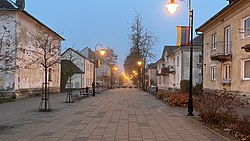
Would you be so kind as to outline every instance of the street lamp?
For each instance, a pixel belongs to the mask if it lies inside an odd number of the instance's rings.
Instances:
[[[193,111],[193,102],[192,95],[193,79],[193,75],[192,77],[193,73],[193,9],[191,7],[191,0],[188,0],[189,17],[189,27],[190,27],[189,29],[190,33],[189,31],[190,36],[189,40],[190,52],[190,67],[189,84],[189,91],[188,108],[188,116],[194,116]],[[169,12],[169,13],[174,14],[178,7],[179,7],[178,3],[175,3],[174,0],[170,0],[170,3],[169,3],[165,6]]]
[[[138,74],[139,86],[137,87],[141,88],[141,71],[142,61],[138,61],[137,63],[139,67],[138,68],[138,73],[139,75]]]
[[[95,92],[96,80],[96,64],[97,66],[96,57],[96,53],[97,49],[96,51],[97,47],[97,46],[101,46],[101,50],[99,51],[102,56],[105,54],[105,51],[102,45],[101,44],[97,44],[95,47],[94,58],[94,69],[93,73],[94,71],[93,76],[92,91],[92,95],[95,96]]]
[[[116,84],[115,82],[116,82],[116,78],[115,77],[116,77],[116,72],[118,69],[116,66],[113,67],[114,70],[114,84]],[[112,81],[111,81],[111,86],[112,86]],[[111,74],[112,75],[112,74]],[[112,79],[111,79],[112,80]],[[112,88],[112,87],[111,87]]]

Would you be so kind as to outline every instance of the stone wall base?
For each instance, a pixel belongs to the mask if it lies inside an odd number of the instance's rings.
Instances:
[[[31,89],[22,89],[14,91],[15,90],[9,91],[0,91],[0,96],[9,97],[14,97],[18,99],[25,98],[29,97],[40,96],[44,94],[44,91],[40,88],[35,88]],[[60,92],[60,88],[56,87],[53,87],[49,89],[49,94],[58,93]]]

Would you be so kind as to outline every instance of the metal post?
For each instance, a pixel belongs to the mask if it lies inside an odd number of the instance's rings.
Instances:
[[[190,35],[190,40],[189,38],[190,44],[189,42],[190,48],[190,68],[189,83],[189,92],[188,107],[188,114],[186,115],[190,116],[194,116],[193,111],[193,101],[192,96],[193,80],[193,10],[191,8],[191,0],[189,0],[189,19]]]

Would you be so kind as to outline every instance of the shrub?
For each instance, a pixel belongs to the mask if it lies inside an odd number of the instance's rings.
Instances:
[[[165,94],[161,92],[157,93],[157,98],[161,100],[164,100],[165,96]]]
[[[235,137],[245,141],[250,141],[250,117],[244,116],[243,115],[243,119],[239,119],[235,124],[233,127],[233,132]]]
[[[171,94],[167,95],[166,101],[171,105],[174,106],[179,106],[186,107],[188,103],[188,93],[169,93]]]
[[[233,122],[235,122],[237,118],[236,113],[230,105],[235,99],[237,95],[233,95],[227,92],[224,93],[218,94],[207,93],[209,94],[204,94],[195,98],[194,99],[194,107],[199,113],[201,117],[202,121],[206,122],[204,123],[217,124],[223,124]]]
[[[181,80],[180,85],[181,92],[184,93],[189,91],[189,81],[187,80]]]
[[[196,86],[193,87],[193,92],[192,90],[193,94],[194,95],[201,95],[203,92],[203,87],[202,83],[197,83]]]

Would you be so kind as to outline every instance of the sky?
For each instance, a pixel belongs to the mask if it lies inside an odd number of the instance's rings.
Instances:
[[[123,70],[123,65],[125,57],[128,55],[130,47],[130,41],[128,38],[130,31],[130,26],[138,12],[142,16],[142,25],[147,28],[159,38],[159,41],[154,48],[155,58],[150,60],[149,63],[153,63],[160,59],[162,54],[163,48],[166,45],[176,45],[176,26],[183,25],[188,25],[188,11],[187,2],[181,0],[176,0],[180,5],[180,6],[176,14],[171,15],[165,10],[164,6],[170,0],[26,0],[25,10],[66,39],[62,44],[62,48],[63,52],[67,47],[72,47],[77,50],[80,50],[86,47],[90,47],[94,51],[97,44],[101,44],[105,47],[112,48],[118,56],[118,66],[120,70]],[[228,4],[228,0],[191,0],[191,6],[194,11],[194,28],[197,28]]]

